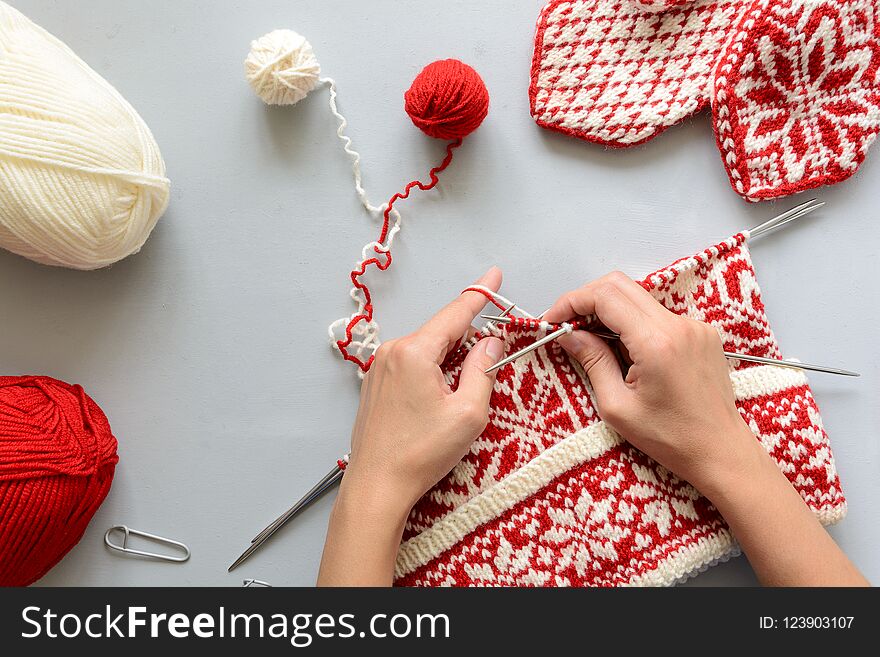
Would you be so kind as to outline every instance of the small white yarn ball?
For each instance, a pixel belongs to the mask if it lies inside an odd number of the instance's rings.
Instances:
[[[311,45],[303,36],[292,30],[280,29],[271,32],[252,42],[250,52],[245,61],[245,69],[247,80],[257,95],[268,105],[293,105],[305,98],[318,84],[320,76],[320,66],[315,56]]]
[[[83,270],[105,267],[140,250],[168,204],[170,186],[159,149],[144,121],[120,94],[63,43],[0,0],[0,247],[40,263]]]

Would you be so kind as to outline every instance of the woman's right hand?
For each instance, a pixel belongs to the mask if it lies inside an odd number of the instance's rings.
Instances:
[[[711,500],[726,521],[763,584],[778,586],[866,586],[868,582],[838,547],[738,413],[719,334],[708,325],[669,312],[635,282],[618,272],[562,296],[543,319],[556,323],[594,314],[610,329],[620,334],[626,360],[633,362],[624,378],[616,355],[603,339],[581,330],[559,339],[560,344],[583,365],[592,383],[600,416],[629,442],[690,483]]]
[[[736,409],[727,363],[719,334],[709,325],[672,313],[661,305],[640,285],[618,271],[562,296],[543,318],[551,322],[560,322],[594,314],[605,326],[619,334],[628,361],[633,362],[624,378],[617,357],[605,340],[587,332],[577,331],[560,339],[558,343],[583,365],[593,387],[600,416],[628,441],[679,476],[693,484],[707,495],[728,476],[752,468],[757,460],[770,460]]]

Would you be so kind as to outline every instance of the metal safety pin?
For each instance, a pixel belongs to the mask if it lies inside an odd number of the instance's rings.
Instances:
[[[186,562],[190,557],[191,553],[189,548],[183,543],[153,534],[132,529],[124,525],[120,525],[109,528],[104,536],[105,545],[112,550],[131,555],[177,563]],[[149,552],[126,547],[129,536],[139,536],[158,543],[175,547],[183,551],[183,556],[178,556]],[[114,531],[120,531],[123,536],[122,545],[113,543],[111,536]]]
[[[303,496],[300,500],[252,539],[251,544],[228,569],[228,573],[234,570],[256,552],[268,539],[330,489],[341,481],[345,470],[338,462],[337,465]],[[347,463],[350,456],[346,455],[341,461]]]
[[[837,368],[816,365],[802,362],[769,358],[725,351],[724,355],[727,359],[744,361],[777,366],[787,368],[813,371],[852,377],[860,377],[859,373]],[[486,370],[486,373],[491,373],[522,357],[544,345],[555,340],[569,332],[569,327],[563,327],[539,340],[525,348],[501,360],[497,364]],[[508,317],[483,314],[481,318],[498,323],[509,323],[515,320]],[[620,336],[616,333],[588,330],[589,332],[609,340],[619,340]]]

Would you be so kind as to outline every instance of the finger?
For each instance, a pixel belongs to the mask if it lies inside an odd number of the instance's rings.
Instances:
[[[503,342],[495,337],[482,340],[473,347],[463,362],[458,388],[454,396],[460,401],[465,401],[467,406],[473,406],[481,409],[488,408],[491,394],[495,381],[497,371],[487,374],[486,370],[499,361],[503,355]]]
[[[563,322],[577,317],[596,316],[607,327],[623,336],[633,336],[644,326],[647,317],[636,304],[612,283],[603,278],[563,295],[545,315],[545,319],[550,322]]]
[[[599,337],[582,331],[577,331],[559,338],[558,342],[571,356],[581,364],[589,378],[596,395],[600,415],[612,400],[622,399],[628,392],[618,360],[609,345]]]
[[[589,283],[579,289],[564,295],[557,302],[543,317],[549,321],[564,321],[568,319],[572,319],[575,315],[570,314],[566,316],[565,312],[583,315],[594,314],[595,310],[591,312],[583,312],[579,306],[584,304],[584,300],[577,298],[591,291],[597,293],[608,287],[615,287],[639,309],[647,314],[652,314],[663,308],[642,286],[621,272],[617,271],[608,274],[597,280]]]
[[[639,283],[619,272],[615,272],[605,277],[605,280],[616,287],[640,309],[647,315],[652,317],[667,316],[673,314],[661,304]]]
[[[440,311],[421,328],[414,335],[439,362],[443,359],[450,346],[463,337],[471,327],[471,323],[487,303],[486,297],[479,293],[470,291],[463,293]],[[483,286],[495,291],[501,288],[502,272],[497,267],[493,267],[474,284]]]

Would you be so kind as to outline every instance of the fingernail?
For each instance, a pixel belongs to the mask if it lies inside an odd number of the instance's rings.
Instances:
[[[503,343],[498,338],[488,338],[486,341],[486,353],[492,361],[493,363],[497,363],[503,357]]]
[[[478,283],[485,280],[486,279],[492,274],[494,270],[498,269],[498,267],[496,266],[491,266],[477,281]]]
[[[590,338],[586,333],[579,331],[575,331],[570,334],[561,336],[558,341],[563,348],[570,352],[577,351],[590,345]]]

